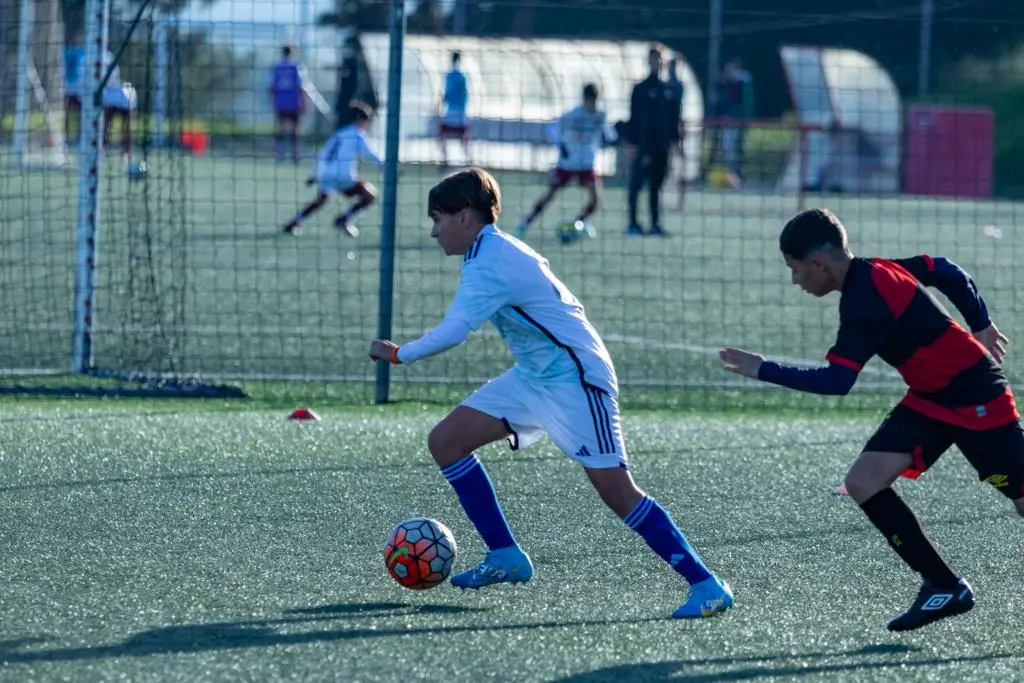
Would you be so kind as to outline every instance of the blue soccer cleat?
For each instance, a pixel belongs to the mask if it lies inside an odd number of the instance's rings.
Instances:
[[[500,583],[525,583],[532,579],[533,567],[529,557],[517,546],[512,547],[488,552],[482,562],[473,568],[459,573],[451,578],[452,585],[465,589],[477,589],[487,586]]]
[[[687,601],[672,614],[673,618],[706,618],[720,614],[732,607],[734,600],[733,594],[729,585],[714,575],[698,584],[691,585]]]

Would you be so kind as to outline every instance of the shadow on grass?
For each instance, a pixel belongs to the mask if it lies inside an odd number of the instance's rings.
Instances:
[[[184,654],[236,649],[296,645],[417,635],[447,635],[476,632],[527,631],[545,629],[558,629],[649,622],[661,619],[627,619],[552,621],[510,624],[488,624],[453,626],[412,626],[390,627],[366,626],[309,630],[308,625],[351,618],[402,617],[412,620],[418,615],[431,616],[486,612],[486,608],[476,608],[453,605],[408,605],[404,603],[349,603],[288,610],[283,618],[233,622],[172,626],[142,631],[118,643],[80,647],[22,650],[27,645],[42,645],[46,638],[30,638],[0,641],[0,664],[83,661],[171,654]],[[307,626],[307,630],[277,630],[281,627]]]
[[[726,657],[699,660],[673,661],[619,665],[557,679],[551,683],[620,683],[625,680],[639,683],[680,682],[693,683],[710,683],[722,681],[745,681],[763,679],[793,679],[809,676],[850,674],[856,672],[878,672],[880,676],[887,669],[899,670],[901,677],[911,670],[933,666],[978,663],[988,661],[1020,659],[1022,655],[1013,653],[996,653],[973,656],[933,657],[925,659],[912,659],[918,648],[899,644],[871,645],[850,651],[791,653],[773,655]],[[814,664],[812,660],[852,658],[856,661]],[[892,656],[891,661],[878,661],[883,656]]]

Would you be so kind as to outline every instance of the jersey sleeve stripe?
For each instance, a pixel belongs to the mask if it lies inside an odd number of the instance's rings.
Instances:
[[[829,352],[825,357],[828,362],[848,368],[856,372],[860,372],[864,366],[849,359]]]

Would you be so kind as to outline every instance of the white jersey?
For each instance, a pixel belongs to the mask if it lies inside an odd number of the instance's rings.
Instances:
[[[615,140],[615,132],[607,123],[605,112],[601,110],[589,111],[580,105],[565,113],[555,124],[553,134],[555,141],[561,148],[561,153],[557,167],[567,171],[593,171],[597,152],[604,138]]]
[[[585,315],[584,307],[550,269],[548,261],[522,242],[490,225],[483,228],[465,256],[460,280],[454,300],[441,323],[422,337],[401,347],[397,356],[402,363],[411,363],[462,343],[470,333],[489,321],[496,327],[517,362],[513,370],[527,383],[536,384],[573,382],[617,396],[617,378],[610,356],[600,336]]]
[[[360,159],[369,159],[379,166],[383,165],[382,157],[369,145],[364,131],[353,124],[339,129],[326,143],[318,156],[316,178],[321,182],[328,180],[336,182],[342,180],[354,182],[358,177],[358,163]]]

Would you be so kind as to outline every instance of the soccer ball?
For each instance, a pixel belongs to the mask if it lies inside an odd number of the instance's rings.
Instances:
[[[134,162],[129,165],[128,171],[129,179],[137,181],[146,177],[148,173],[148,167],[145,161]]]
[[[594,237],[592,228],[583,221],[578,220],[571,222],[565,222],[559,225],[558,232],[558,238],[563,245],[568,245],[584,237]]]
[[[418,517],[401,522],[391,530],[384,548],[384,558],[387,570],[398,583],[409,589],[420,590],[431,588],[445,581],[451,573],[457,554],[456,542],[451,532],[444,524],[432,519]]]

